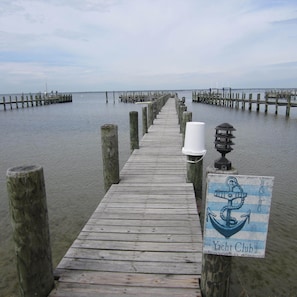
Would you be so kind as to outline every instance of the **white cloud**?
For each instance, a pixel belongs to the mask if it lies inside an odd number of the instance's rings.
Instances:
[[[64,90],[98,90],[108,88],[114,89],[171,88],[190,88],[209,87],[215,83],[223,84],[228,82],[233,86],[251,87],[257,83],[264,87],[273,84],[279,79],[286,88],[286,65],[276,73],[271,73],[266,66],[271,64],[297,62],[296,53],[297,3],[290,1],[224,0],[226,1],[178,0],[79,0],[73,1],[49,0],[43,1],[19,0],[4,1],[0,11],[0,69],[6,68],[5,75],[1,70],[0,78],[3,83],[0,92],[31,91],[41,84],[45,77],[54,85]],[[287,80],[288,86],[294,81],[291,76]],[[290,70],[289,74],[297,79],[297,74]],[[13,82],[18,80],[19,91]],[[28,79],[31,70],[32,76]]]

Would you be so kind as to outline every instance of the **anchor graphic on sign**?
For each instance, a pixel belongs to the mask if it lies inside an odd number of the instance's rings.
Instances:
[[[232,211],[240,209],[244,204],[245,198],[247,197],[247,193],[243,191],[236,178],[232,176],[230,176],[226,179],[226,183],[229,188],[229,191],[215,190],[214,196],[220,198],[227,200],[227,205],[223,206],[220,211],[220,217],[224,223],[221,223],[215,218],[216,216],[208,207],[207,212],[207,220],[209,218],[212,225],[219,233],[228,238],[240,231],[248,221],[249,224],[251,211],[250,210],[245,214],[241,215],[244,219],[239,222],[236,218],[231,216]]]

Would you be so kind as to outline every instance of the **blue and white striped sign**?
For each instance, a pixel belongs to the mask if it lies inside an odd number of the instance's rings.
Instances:
[[[207,189],[205,213],[204,234],[203,252],[210,254],[251,257],[265,257],[265,252],[271,202],[274,177],[260,176],[226,175],[224,174],[208,174],[207,181]]]

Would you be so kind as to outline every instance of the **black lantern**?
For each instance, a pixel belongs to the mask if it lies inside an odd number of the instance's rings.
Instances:
[[[216,129],[215,140],[215,147],[217,151],[221,153],[221,158],[215,161],[214,166],[216,168],[222,170],[230,170],[232,166],[231,162],[225,157],[225,155],[233,150],[232,145],[234,145],[233,141],[232,143],[232,138],[235,138],[232,133],[232,132],[237,130],[233,127],[233,126],[227,123],[223,123],[215,128]]]

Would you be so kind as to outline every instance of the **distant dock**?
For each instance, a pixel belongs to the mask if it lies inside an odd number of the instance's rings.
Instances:
[[[264,112],[267,113],[268,111],[268,106],[275,106],[275,114],[278,114],[278,107],[282,106],[286,106],[286,116],[289,117],[290,115],[290,109],[297,106],[297,102],[296,100],[297,96],[296,92],[290,91],[269,91],[265,92],[264,98],[259,94],[253,98],[253,94],[248,94],[248,96],[244,93],[236,93],[227,91],[223,92],[221,90],[213,91],[211,89],[208,91],[192,91],[192,102],[202,103],[207,104],[232,108],[252,111],[253,105],[256,105],[256,111],[259,112],[260,110],[260,105],[265,105]]]
[[[2,97],[2,103],[0,100],[0,106],[2,105],[4,111],[9,110],[22,108],[46,105],[61,103],[67,103],[72,102],[72,94],[65,94],[55,93],[43,94],[39,93],[39,94],[16,95],[12,96],[12,95]]]
[[[167,91],[166,92],[150,91],[147,92],[143,91],[139,92],[133,91],[131,92],[124,92],[119,95],[119,100],[124,103],[134,103],[149,102],[154,101],[165,93],[171,93]]]
[[[49,296],[54,297],[61,296],[65,297],[118,296],[128,296],[197,297],[201,296],[199,280],[201,275],[202,251],[202,239],[201,228],[192,184],[186,182],[186,163],[181,151],[182,141],[174,99],[170,97],[140,142],[139,149],[135,149],[120,173],[120,182],[111,186],[99,205],[70,248],[55,270],[56,278],[56,286]]]

